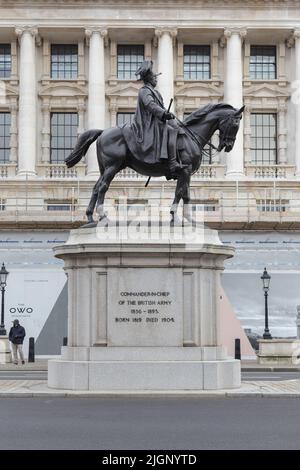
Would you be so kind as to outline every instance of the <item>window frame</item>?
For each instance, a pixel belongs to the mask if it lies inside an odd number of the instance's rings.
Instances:
[[[69,43],[65,44],[59,43],[54,43],[50,45],[50,78],[53,80],[78,80],[79,72],[79,48],[77,43]],[[54,48],[63,48],[65,49],[63,53],[56,52],[57,61],[52,60],[54,55],[53,50]],[[76,53],[66,52],[67,48],[74,48],[76,51]],[[65,76],[68,74],[67,66],[70,65],[70,77]],[[59,64],[63,64],[63,71],[59,71]],[[73,74],[72,65],[76,65],[74,73],[74,77]],[[71,58],[71,60],[67,61],[66,58],[69,55]],[[56,63],[57,69],[55,72],[53,67]],[[60,56],[64,58],[64,60],[59,60]],[[76,57],[76,60],[74,62],[73,57]],[[62,72],[63,76],[60,76],[60,72]]]
[[[277,51],[278,49],[276,44],[250,44],[249,69],[249,76],[250,80],[258,80],[263,81],[276,80],[278,76],[278,70]],[[263,58],[264,56],[263,49],[267,50],[268,49],[274,49],[274,63],[268,62],[269,61],[264,62]],[[264,76],[264,71],[263,69],[266,64],[274,64],[274,76],[270,77],[272,71],[268,70],[266,73],[268,77]],[[261,62],[256,61],[252,62],[252,57],[258,57],[261,56],[262,58]],[[254,48],[261,49],[261,55],[258,51],[256,54],[251,53]],[[257,76],[259,72],[255,69],[260,66],[261,68],[261,76]],[[251,66],[253,65],[255,70],[252,73]]]
[[[133,120],[135,113],[134,111],[118,111],[117,113],[116,120],[116,124],[118,127],[122,127],[126,124],[130,124],[134,121]],[[127,121],[126,119],[126,116],[130,116],[132,118]],[[118,118],[122,116],[123,117],[122,122]]]
[[[117,43],[117,67],[116,74],[118,80],[136,81],[137,79],[135,73],[144,60],[145,56],[145,44],[129,44]],[[126,57],[127,54],[130,57],[135,55],[138,56],[140,55],[142,58],[141,60],[131,61],[132,60],[126,61],[127,60],[120,61],[121,56]],[[122,55],[120,52],[119,52],[123,47],[125,51],[126,48],[137,48],[136,54],[130,52],[130,54],[123,53]],[[129,74],[130,75],[126,76],[126,71],[127,73],[126,66],[129,63]],[[142,48],[142,54],[139,55],[138,48]],[[121,65],[123,65],[123,69],[120,68]]]
[[[9,111],[4,110],[0,110],[0,115],[9,116],[9,121],[7,124],[5,116],[3,125],[4,131],[2,136],[2,129],[0,132],[0,137],[3,137],[4,146],[0,148],[0,164],[8,164],[10,161],[11,147],[10,143],[11,135],[11,112]],[[4,151],[3,154],[4,154],[4,158],[2,160],[1,155],[2,151]],[[2,127],[1,123],[0,125],[0,129]],[[8,142],[8,144],[6,147],[6,142]]]
[[[252,112],[250,116],[250,129],[251,127],[250,142],[251,164],[259,166],[278,165],[279,161],[278,160],[278,116],[277,112],[273,111],[274,112]],[[252,116],[275,116],[275,147],[265,147],[263,139],[268,137],[270,142],[271,140],[270,130],[268,133],[270,135],[264,135],[264,127],[271,128],[263,124],[263,117],[262,120],[262,130],[258,136],[256,130],[254,135],[253,132],[253,128],[257,129],[258,126],[253,127],[252,122]],[[261,147],[256,146],[254,148],[252,145],[253,140],[251,139],[255,139],[257,144],[257,139],[262,139],[262,143]],[[264,151],[269,151],[269,156],[268,161],[264,161]],[[271,161],[270,157],[272,150],[275,150],[275,161]],[[257,158],[257,152],[261,152],[261,159]],[[255,158],[253,158],[253,152],[255,152]]]
[[[0,79],[6,79],[11,77],[12,71],[12,56],[11,43],[0,43]],[[5,49],[6,48],[10,49],[8,54],[5,54],[4,50],[2,54],[1,48]],[[9,62],[9,68],[5,68],[6,61],[8,64]],[[1,53],[3,56],[3,62],[1,59]],[[1,71],[3,70],[4,72],[4,74],[2,76]],[[2,63],[4,65],[3,69],[1,67]],[[9,59],[7,62],[6,57],[9,57]]]
[[[212,73],[211,44],[183,44],[183,77],[185,81],[202,81],[211,80]],[[209,61],[207,62],[203,60],[202,62],[197,62],[197,56],[201,56],[205,57],[205,53],[204,51],[205,47],[208,51],[207,57],[209,58]],[[195,71],[196,77],[192,79],[191,75],[193,71],[189,70],[186,72],[185,67],[189,65],[195,67]],[[197,69],[197,65],[202,67],[208,64],[208,72],[208,77],[204,77],[204,74],[207,73],[206,70]],[[191,60],[190,62],[186,61],[186,56],[193,56],[194,54],[196,57],[196,61],[192,62]],[[204,50],[192,53],[192,48],[198,49],[202,49]],[[191,48],[191,51],[187,55],[186,50],[187,48]],[[200,75],[202,74],[203,76],[199,78],[198,74]],[[187,75],[185,74],[189,74],[189,78]]]
[[[64,163],[65,159],[73,149],[75,144],[78,137],[79,115],[77,111],[51,111],[50,116],[50,164],[55,164],[59,165]],[[53,131],[55,125],[52,121],[54,115],[64,115],[64,123],[62,124],[65,129],[69,127],[72,128],[73,126],[76,130],[76,134],[70,136],[71,132],[67,135],[66,135],[65,131],[62,133],[58,131],[58,128],[62,126],[58,123],[56,124],[57,134],[54,134]],[[77,116],[77,121],[76,125],[72,123],[72,117],[71,120],[71,124],[66,124],[65,121],[66,115]],[[58,138],[63,138],[65,143],[66,138],[70,139],[70,146],[58,146]],[[56,151],[58,156],[60,150],[65,153],[63,159],[54,158],[54,154]],[[53,140],[57,137],[57,146],[53,146]]]

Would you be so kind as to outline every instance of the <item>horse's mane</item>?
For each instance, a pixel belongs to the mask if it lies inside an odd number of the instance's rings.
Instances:
[[[236,109],[232,106],[228,104],[224,103],[219,103],[215,104],[209,104],[193,112],[188,116],[184,119],[183,123],[186,125],[191,124],[197,121],[197,122],[207,116],[207,114],[208,114],[217,109],[225,109],[232,110]]]

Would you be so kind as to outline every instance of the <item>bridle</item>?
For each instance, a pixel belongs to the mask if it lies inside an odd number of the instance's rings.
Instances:
[[[218,148],[209,142],[206,142],[206,140],[201,134],[197,134],[193,131],[186,125],[176,117],[176,119],[180,125],[182,127],[186,130],[187,134],[189,134],[192,139],[198,146],[204,156],[209,158],[213,158],[218,152]],[[224,125],[226,126],[223,132],[225,135],[223,139],[224,141],[228,137],[235,141],[235,136],[231,136],[229,131],[233,127],[229,124],[231,124],[233,115],[229,115],[224,118],[220,121],[219,128]],[[207,144],[215,152],[210,152],[204,149]]]

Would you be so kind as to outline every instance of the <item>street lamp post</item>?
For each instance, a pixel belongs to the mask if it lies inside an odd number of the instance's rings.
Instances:
[[[8,274],[9,274],[5,267],[4,262],[0,271],[0,285],[2,297],[1,300],[1,317],[0,332],[0,336],[6,336],[6,333],[4,321],[4,299],[6,283]]]
[[[270,283],[271,276],[270,276],[267,271],[265,267],[264,270],[263,274],[261,278],[263,282],[263,287],[265,299],[265,327],[263,335],[263,338],[268,340],[272,339],[272,337],[269,330],[268,323],[268,294]]]

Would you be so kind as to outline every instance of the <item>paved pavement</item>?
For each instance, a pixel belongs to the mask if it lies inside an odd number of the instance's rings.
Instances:
[[[251,397],[255,396],[266,397],[300,397],[300,379],[284,380],[266,380],[254,381],[256,380],[243,381],[241,388],[228,390],[208,391],[187,390],[181,391],[139,391],[133,393],[125,390],[119,391],[112,390],[104,391],[77,391],[52,389],[48,388],[46,380],[8,379],[4,379],[0,381],[0,398],[5,397],[118,397],[122,396],[137,397],[203,397],[220,397],[224,396],[231,397]]]
[[[130,396],[173,397],[177,396],[196,397],[222,396],[233,397],[258,396],[273,397],[300,397],[300,371],[296,368],[273,368],[257,367],[257,363],[242,363],[242,385],[240,389],[212,391],[178,391],[171,392],[155,391],[151,392],[147,391],[136,392],[133,394],[127,390],[119,391],[107,391],[103,392],[59,390],[47,388],[47,360],[43,359],[39,359],[34,363],[28,363],[16,366],[12,364],[0,365],[0,397],[68,397],[84,396],[91,397],[111,397]]]
[[[29,363],[26,361],[24,365],[20,364],[16,365],[12,363],[6,364],[1,364],[0,362],[0,372],[3,371],[33,371],[37,370],[38,371],[47,371],[48,367],[48,360],[43,358],[44,359],[38,359],[33,363]]]
[[[300,379],[300,371],[288,371],[290,372],[284,371],[273,371],[275,372],[269,371],[265,371],[255,370],[250,372],[246,371],[242,371],[242,380],[245,381],[278,381],[287,380]],[[0,379],[1,377],[1,372],[0,374]]]
[[[283,372],[257,371],[251,372],[242,372],[242,381],[278,381],[287,380],[300,379],[300,371]],[[33,370],[25,370],[21,368],[17,368],[14,370],[10,370],[0,371],[0,381],[3,380],[47,380],[47,371]]]
[[[183,397],[170,399],[158,398],[148,398],[130,399],[122,398],[33,398],[4,398],[0,400],[0,449],[25,449],[108,450],[124,449],[128,450],[143,449],[182,449],[188,450],[199,449],[300,449],[299,433],[300,399],[272,398],[267,400],[257,397],[252,397],[246,400],[235,398],[187,398]]]

